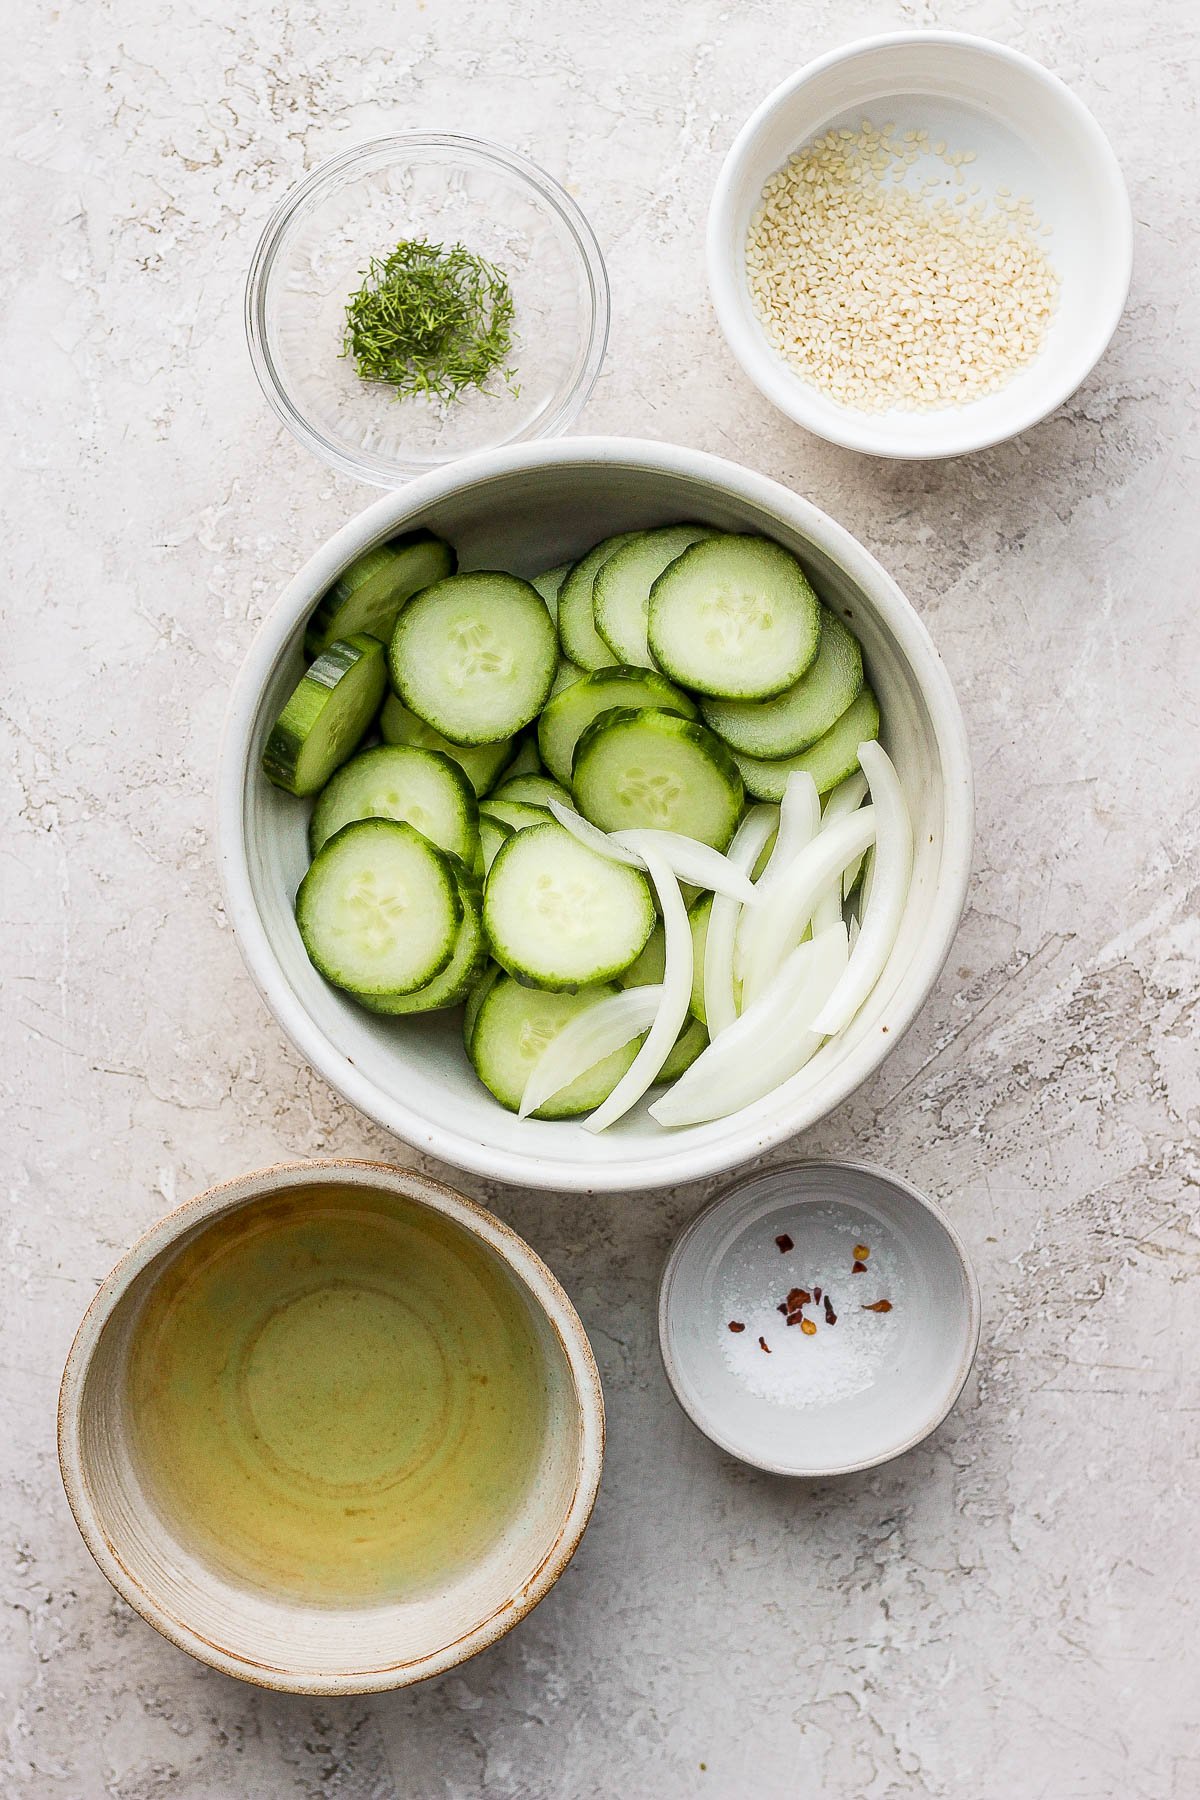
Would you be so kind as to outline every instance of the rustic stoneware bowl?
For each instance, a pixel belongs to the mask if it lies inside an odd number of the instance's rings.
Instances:
[[[337,1162],[280,1165],[213,1188],[164,1217],[139,1240],[109,1275],[86,1313],[66,1364],[59,1405],[59,1455],[67,1496],[84,1540],[100,1568],[123,1598],[170,1641],[225,1673],[282,1691],[328,1694],[388,1690],[443,1672],[495,1642],[542,1600],[569,1562],[588,1522],[600,1480],[604,1434],[603,1398],[585,1330],[564,1291],[532,1249],[501,1221],[451,1190],[410,1171],[367,1163]],[[417,1600],[307,1604],[227,1576],[176,1517],[167,1516],[141,1470],[129,1410],[129,1354],[136,1323],[151,1290],[187,1243],[229,1211],[332,1187],[400,1197],[447,1219],[490,1255],[524,1301],[541,1357],[547,1421],[524,1500],[480,1558]]]
[[[623,439],[582,438],[490,452],[412,482],[369,508],[326,543],[290,583],[253,644],[231,697],[219,778],[218,846],[230,920],[258,988],[298,1050],[342,1095],[396,1135],[451,1163],[506,1182],[586,1192],[644,1189],[724,1172],[805,1129],[845,1099],[894,1048],[924,1002],[949,951],[964,903],[973,841],[972,777],[967,735],[950,679],[921,621],[892,578],[852,535],[807,500],[773,481],[710,455],[672,445]],[[770,1097],[725,1120],[672,1131],[657,1126],[642,1104],[611,1130],[593,1136],[577,1121],[520,1120],[501,1108],[475,1077],[463,1050],[459,1012],[410,1019],[375,1017],[323,981],[307,958],[292,915],[294,894],[307,866],[307,806],[272,786],[259,768],[266,735],[304,667],[304,623],[331,582],[363,550],[421,524],[453,542],[463,568],[498,567],[528,576],[584,551],[608,533],[695,519],[725,531],[766,533],[797,553],[824,601],[859,635],[884,718],[883,740],[898,769],[915,825],[915,872],[898,939],[877,988],[843,1035],[820,1052],[784,1105]]]

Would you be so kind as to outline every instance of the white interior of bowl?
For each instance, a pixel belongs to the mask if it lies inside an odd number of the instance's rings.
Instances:
[[[1095,121],[1065,85],[1030,59],[985,41],[940,32],[915,32],[849,46],[800,71],[766,100],[737,138],[718,181],[710,217],[708,259],[714,301],[729,343],[752,379],[788,416],[834,442],[884,455],[910,457],[950,455],[994,443],[1028,427],[1071,394],[1106,348],[1125,304],[1132,260],[1129,200],[1115,156]],[[753,307],[745,274],[744,245],[765,181],[795,152],[829,127],[856,129],[867,116],[878,128],[893,121],[899,133],[922,127],[951,148],[977,152],[966,174],[986,198],[1002,187],[1031,198],[1038,217],[1053,229],[1042,241],[1061,282],[1057,311],[1039,356],[999,391],[958,407],[925,412],[891,410],[876,415],[840,405],[800,378],[767,342]],[[940,163],[930,163],[935,173],[950,175]]]
[[[232,1674],[303,1692],[357,1691],[402,1685],[451,1666],[500,1636],[553,1584],[587,1521],[598,1480],[603,1427],[599,1386],[583,1330],[569,1303],[527,1245],[467,1202],[409,1172],[337,1164],[293,1167],[228,1185],[160,1222],[110,1276],[81,1329],[64,1378],[60,1447],[68,1493],[89,1549],[125,1598],[175,1643]],[[151,1287],[188,1241],[222,1212],[286,1190],[293,1194],[355,1184],[431,1203],[482,1244],[524,1301],[541,1352],[547,1413],[540,1455],[519,1510],[503,1522],[486,1554],[429,1595],[404,1601],[306,1604],[230,1577],[208,1551],[198,1551],[183,1523],[162,1508],[158,1489],[141,1464],[127,1406],[127,1374],[132,1336]]]
[[[702,1431],[735,1456],[778,1473],[813,1477],[841,1473],[889,1460],[918,1442],[940,1423],[960,1393],[978,1345],[979,1307],[975,1281],[961,1246],[944,1219],[912,1189],[882,1172],[851,1164],[813,1164],[767,1171],[715,1202],[688,1227],[671,1253],[660,1292],[659,1327],[664,1364],[678,1399]],[[877,1325],[888,1332],[887,1351],[867,1384],[850,1396],[796,1405],[762,1397],[740,1380],[724,1354],[732,1307],[745,1313],[745,1266],[764,1269],[775,1350],[812,1358],[814,1387],[821,1379],[817,1358],[838,1348],[836,1332],[813,1307],[817,1337],[803,1341],[777,1318],[773,1302],[793,1284],[811,1280],[813,1244],[837,1235],[849,1246],[861,1237],[871,1250],[867,1269],[860,1277],[850,1273],[851,1253],[844,1250],[846,1272],[833,1290],[844,1334],[862,1301],[890,1297],[895,1311]],[[775,1247],[778,1233],[793,1238],[795,1250],[782,1258]],[[876,1292],[885,1266],[887,1295]],[[750,1356],[758,1347],[746,1336]]]
[[[970,766],[962,720],[947,675],[916,615],[875,560],[816,508],[769,481],[700,453],[622,440],[581,440],[489,455],[423,480],[375,507],[331,541],[293,583],[259,634],[232,699],[220,781],[220,850],[231,916],[250,970],[296,1045],[348,1099],[406,1140],[477,1173],[531,1185],[591,1190],[648,1187],[727,1169],[810,1124],[849,1093],[879,1062],[913,1018],[948,953],[965,895],[973,828]],[[798,553],[822,597],[858,633],[885,722],[882,737],[899,770],[913,816],[916,850],[913,884],[897,945],[876,991],[842,1037],[824,1049],[795,1093],[768,1099],[728,1119],[671,1132],[655,1124],[642,1105],[614,1128],[595,1137],[576,1122],[521,1121],[501,1108],[476,1079],[462,1048],[459,1012],[418,1019],[374,1018],[324,982],[309,962],[296,930],[291,904],[307,863],[307,806],[274,788],[259,771],[261,752],[272,722],[302,671],[302,624],[329,580],[366,546],[420,522],[455,544],[463,567],[496,566],[529,575],[581,551],[610,532],[683,519],[771,535]]]

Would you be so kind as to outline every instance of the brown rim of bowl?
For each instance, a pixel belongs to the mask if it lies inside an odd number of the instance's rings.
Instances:
[[[111,1269],[83,1314],[66,1359],[58,1397],[57,1442],[60,1473],[68,1504],[87,1549],[105,1578],[140,1617],[178,1648],[223,1673],[274,1691],[314,1695],[382,1692],[413,1685],[449,1670],[505,1637],[551,1590],[575,1554],[595,1507],[607,1439],[603,1391],[590,1341],[571,1299],[536,1251],[505,1221],[465,1195],[421,1172],[367,1159],[333,1158],[275,1163],[216,1184],[167,1212],[142,1232]],[[556,1539],[518,1591],[489,1616],[451,1642],[410,1661],[325,1676],[296,1677],[280,1666],[258,1663],[207,1638],[168,1611],[126,1568],[105,1530],[89,1488],[79,1452],[79,1422],[84,1381],[103,1328],[134,1277],[191,1223],[253,1200],[260,1185],[276,1180],[282,1188],[297,1187],[331,1172],[352,1172],[353,1185],[370,1186],[369,1176],[382,1176],[391,1190],[431,1204],[435,1210],[460,1220],[492,1247],[538,1302],[566,1357],[574,1385],[583,1433],[575,1483]],[[561,1313],[561,1321],[546,1303],[547,1297]]]

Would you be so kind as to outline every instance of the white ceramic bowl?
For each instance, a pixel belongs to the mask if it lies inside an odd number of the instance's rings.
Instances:
[[[1105,351],[1123,311],[1132,272],[1132,222],[1128,195],[1114,152],[1091,114],[1064,83],[1027,56],[990,41],[952,31],[899,32],[851,43],[808,64],[769,95],[744,126],[726,157],[711,202],[707,239],[708,272],[715,309],[731,349],[755,385],[788,417],[832,443],[877,455],[907,459],[945,457],[974,451],[1012,437],[1052,412],[1076,389]],[[899,132],[922,127],[951,146],[977,152],[969,176],[989,195],[1002,186],[1031,197],[1038,217],[1053,229],[1045,244],[1061,279],[1058,309],[1039,356],[1000,390],[963,406],[924,412],[890,410],[877,415],[841,405],[801,378],[769,344],[753,308],[745,272],[744,244],[765,182],[795,152],[829,127],[857,129],[864,116],[879,126],[894,121]]]
[[[905,1181],[863,1164],[811,1162],[755,1175],[718,1198],[685,1229],[669,1256],[659,1291],[659,1337],[664,1366],[677,1400],[702,1432],[732,1456],[778,1474],[818,1478],[869,1468],[910,1450],[942,1423],[962,1392],[979,1345],[979,1289],[965,1249],[943,1214]],[[804,1308],[813,1336],[786,1324],[775,1304],[795,1286],[810,1292],[821,1282],[835,1310],[831,1326],[819,1302]],[[855,1245],[868,1248],[866,1267],[853,1274]],[[892,1304],[886,1316],[863,1306],[881,1298]],[[781,1254],[779,1234],[793,1241],[793,1249]],[[745,1330],[730,1333],[731,1319]]]
[[[728,1170],[809,1126],[841,1101],[878,1066],[915,1017],[949,952],[965,897],[973,837],[972,779],[964,723],[947,674],[921,622],[890,577],[850,534],[807,501],[763,477],[699,452],[638,440],[577,439],[490,453],[421,479],[374,505],[332,538],[300,571],[261,628],[232,694],[219,776],[218,848],[230,917],[254,981],[295,1046],[339,1092],[386,1128],[423,1150],[479,1174],[529,1186],[590,1191],[644,1189]],[[306,866],[307,807],[269,784],[258,767],[268,729],[303,670],[302,628],[317,599],[345,566],[374,543],[423,523],[455,544],[463,567],[497,566],[529,575],[581,551],[611,532],[681,519],[771,535],[799,554],[823,599],[846,618],[860,638],[884,718],[883,739],[898,767],[914,819],[916,851],[913,886],[896,947],[878,986],[810,1088],[781,1109],[770,1098],[726,1120],[668,1132],[648,1118],[644,1105],[608,1132],[593,1137],[576,1122],[522,1121],[502,1109],[476,1080],[463,1052],[457,1012],[420,1020],[375,1018],[325,983],[310,964],[295,928],[291,903]]]
[[[509,1227],[460,1195],[411,1171],[373,1164],[341,1161],[285,1165],[247,1175],[204,1193],[160,1220],[133,1246],[104,1282],[84,1317],[66,1364],[59,1404],[59,1457],[67,1496],[89,1551],[122,1598],[171,1641],[219,1670],[276,1690],[306,1693],[372,1692],[405,1686],[452,1667],[496,1641],[544,1597],[574,1554],[592,1510],[600,1478],[604,1439],[603,1399],[589,1342],[571,1302],[537,1255]],[[538,1342],[548,1419],[538,1466],[523,1504],[480,1558],[422,1599],[306,1604],[230,1577],[179,1520],[165,1513],[142,1469],[129,1417],[127,1383],[131,1338],[148,1293],[186,1244],[222,1214],[279,1197],[332,1186],[400,1196],[451,1221],[490,1254],[524,1299]]]

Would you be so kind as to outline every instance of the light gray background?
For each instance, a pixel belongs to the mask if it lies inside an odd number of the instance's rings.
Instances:
[[[1183,0],[983,1],[949,12],[807,0],[398,0],[37,5],[20,0],[5,61],[6,533],[2,672],[5,1175],[2,1444],[6,1602],[1,1622],[5,1797],[620,1799],[822,1794],[828,1800],[1163,1800],[1200,1794],[1196,1709],[1197,1012],[1196,237],[1193,179],[1197,13]],[[210,1181],[283,1156],[412,1156],[337,1101],[286,1046],[244,974],[214,880],[210,792],[224,698],[258,621],[285,577],[372,495],[309,461],[259,399],[241,339],[242,278],[266,213],[289,184],[329,153],[388,129],[465,128],[515,144],[567,182],[595,222],[616,295],[610,356],[582,428],[676,439],[742,460],[807,494],[857,533],[898,577],[929,624],[957,680],[976,753],[980,834],[968,916],[935,997],[880,1075],[801,1146],[888,1163],[947,1204],[977,1260],[987,1306],[983,1350],[962,1406],[933,1442],[880,1474],[802,1490],[732,1465],[697,1437],[669,1400],[653,1347],[652,1289],[669,1240],[709,1190],[589,1202],[461,1184],[512,1219],[560,1273],[592,1333],[610,1401],[611,1453],[595,1523],[560,1587],[515,1635],[463,1670],[405,1695],[334,1703],[273,1698],[193,1665],[117,1602],[88,1558],[61,1497],[53,1444],[55,1385],[76,1322],[98,1281],[143,1225]],[[1094,108],[1128,173],[1137,224],[1135,289],[1113,349],[1079,396],[1020,442],[950,466],[887,466],[824,447],[773,414],[725,353],[705,297],[701,233],[709,189],[736,125],[766,90],[810,55],[872,28],[948,22],[1003,38],[1048,61]]]

